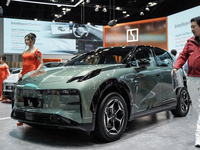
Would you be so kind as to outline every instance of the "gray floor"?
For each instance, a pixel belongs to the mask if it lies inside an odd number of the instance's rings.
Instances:
[[[192,150],[197,149],[194,145],[195,136],[194,135],[196,127],[196,120],[197,116],[191,107],[189,114],[185,117],[181,118],[174,118],[170,112],[164,112],[151,116],[147,116],[128,123],[127,129],[120,140],[114,142],[108,143],[103,143],[94,138],[91,134],[80,131],[74,130],[68,130],[42,129],[34,128],[27,125],[19,126],[16,125],[17,121],[10,118],[11,108],[11,104],[0,103],[0,150],[46,150],[69,149],[78,150],[82,149],[93,150],[155,150]]]

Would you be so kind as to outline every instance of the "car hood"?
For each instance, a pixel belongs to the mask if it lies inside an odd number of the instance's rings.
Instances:
[[[16,83],[19,79],[19,73],[15,73],[17,74],[11,74],[2,82],[7,83]]]
[[[91,65],[73,66],[69,66],[54,68],[49,68],[42,70],[29,72],[27,75],[26,74],[22,81],[19,83],[25,85],[23,84],[29,83],[27,84],[33,83],[36,85],[41,84],[57,82],[65,82],[65,83],[69,80],[75,77],[79,77],[87,75],[90,72],[94,70],[101,69],[102,69],[102,71],[114,69],[119,67],[123,65],[121,64],[114,64],[110,65]]]

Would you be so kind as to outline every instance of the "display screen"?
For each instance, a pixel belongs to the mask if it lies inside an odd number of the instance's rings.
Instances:
[[[173,15],[168,16],[168,50],[176,49],[178,53],[179,54],[183,49],[188,39],[193,36],[193,35],[191,31],[191,25],[190,20],[195,17],[199,16],[200,10],[200,6],[198,6],[193,8],[192,8]]]
[[[79,47],[77,47],[77,40],[83,39],[87,41],[101,41],[103,46],[103,26],[99,26],[91,27],[96,29],[95,33],[91,33],[90,30],[91,26],[90,25],[78,24],[74,24],[59,22],[36,21],[30,20],[4,18],[4,53],[22,54],[25,49],[29,48],[25,45],[24,38],[28,33],[35,33],[37,37],[36,41],[34,46],[42,51],[43,54],[69,54],[67,55],[75,54],[79,52]]]

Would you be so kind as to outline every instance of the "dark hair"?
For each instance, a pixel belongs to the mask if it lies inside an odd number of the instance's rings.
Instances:
[[[25,38],[28,37],[30,41],[30,39],[35,42],[33,44],[35,43],[36,39],[36,35],[34,33],[30,33],[26,35]]]
[[[177,53],[178,52],[174,49],[172,49],[171,52],[175,57]]]
[[[199,25],[197,26],[200,26],[200,16],[192,18],[190,22],[197,21],[195,22]]]
[[[0,57],[0,59],[1,57],[4,62],[6,61],[6,57],[4,56]]]

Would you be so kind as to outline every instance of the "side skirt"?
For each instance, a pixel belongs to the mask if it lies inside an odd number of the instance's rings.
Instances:
[[[175,102],[173,103],[172,103],[165,105],[157,107],[151,109],[136,113],[131,115],[129,121],[135,120],[135,119],[149,115],[155,114],[163,111],[167,111],[171,110],[176,109],[176,107],[177,103]]]

